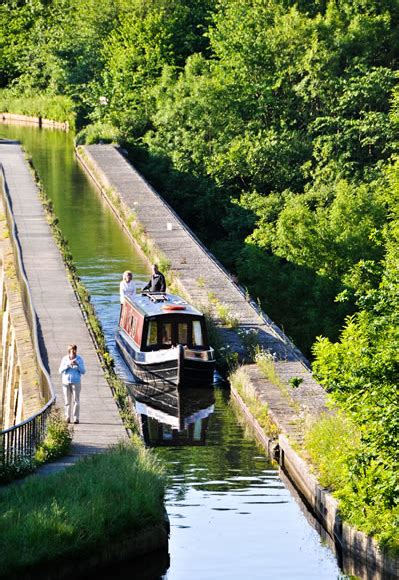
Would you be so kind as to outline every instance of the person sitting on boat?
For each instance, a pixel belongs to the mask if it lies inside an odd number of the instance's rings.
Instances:
[[[152,264],[152,275],[147,285],[143,288],[143,292],[147,290],[150,292],[166,292],[166,283],[164,275],[158,270],[157,264]]]
[[[123,273],[122,281],[120,283],[120,302],[122,306],[126,296],[130,298],[130,299],[134,299],[136,292],[136,286],[133,280],[132,272],[128,270]]]

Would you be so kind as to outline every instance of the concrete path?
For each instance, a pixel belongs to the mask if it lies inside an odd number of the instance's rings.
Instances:
[[[287,381],[292,377],[301,377],[302,383],[295,391],[294,397],[307,410],[314,408],[316,413],[324,409],[325,391],[314,380],[306,365],[306,360],[297,348],[293,346],[280,329],[257,307],[256,303],[247,299],[244,292],[233,280],[229,274],[163,199],[153,189],[113,145],[91,145],[83,148],[87,159],[86,169],[91,170],[92,176],[100,188],[112,187],[117,193],[124,204],[133,210],[148,235],[170,261],[171,269],[177,274],[182,285],[189,296],[195,303],[209,304],[209,292],[213,293],[229,310],[239,321],[238,327],[245,330],[254,328],[258,331],[259,341],[263,348],[275,354],[277,370],[282,379]],[[224,342],[234,351],[240,352],[242,346],[236,332],[222,328]],[[262,380],[254,368],[251,372],[254,376],[259,392],[269,391],[266,380]]]
[[[81,456],[105,450],[109,445],[127,438],[117,407],[103,373],[93,344],[74,293],[67,276],[63,262],[46,220],[35,182],[26,162],[19,144],[13,143],[0,143],[0,162],[3,166],[11,198],[26,273],[32,295],[33,305],[37,315],[41,337],[43,360],[48,369],[57,393],[57,406],[63,408],[63,399],[60,378],[58,371],[60,360],[65,355],[68,343],[77,343],[78,352],[85,360],[87,371],[82,381],[80,425],[74,425],[74,434],[71,456],[62,461],[45,467],[44,471],[50,471],[75,461]]]

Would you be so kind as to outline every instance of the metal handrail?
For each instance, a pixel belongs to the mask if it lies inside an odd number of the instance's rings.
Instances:
[[[38,444],[42,441],[45,435],[47,417],[56,399],[56,394],[49,374],[43,362],[39,346],[37,322],[29,286],[22,260],[22,253],[15,221],[12,211],[12,204],[3,166],[0,162],[0,189],[3,195],[6,218],[10,234],[10,239],[16,262],[16,273],[20,288],[23,307],[29,326],[32,338],[34,355],[39,376],[39,384],[42,395],[46,403],[38,412],[22,422],[0,432],[0,462],[6,465],[27,457],[32,457]]]

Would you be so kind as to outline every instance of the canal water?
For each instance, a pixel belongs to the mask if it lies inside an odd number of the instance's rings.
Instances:
[[[206,393],[190,392],[182,399],[154,400],[149,393],[138,392],[136,404],[142,421],[144,437],[166,465],[169,478],[166,501],[171,527],[169,550],[171,561],[152,577],[170,580],[270,579],[305,580],[344,579],[331,550],[324,545],[281,480],[277,470],[239,423],[229,400],[227,389],[217,388]],[[119,309],[118,287],[122,272],[130,268],[139,287],[149,279],[148,265],[119,227],[112,213],[79,167],[74,157],[72,136],[58,131],[24,127],[0,125],[0,137],[19,139],[32,159],[47,194],[53,201],[60,227],[68,240],[80,276],[90,292],[105,333],[109,349],[117,361],[119,371],[128,376],[115,348],[114,335]],[[130,577],[129,570],[113,567],[111,577]]]

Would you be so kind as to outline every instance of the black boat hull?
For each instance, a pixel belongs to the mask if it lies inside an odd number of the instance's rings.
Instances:
[[[163,385],[183,386],[190,387],[210,387],[214,382],[215,361],[211,360],[193,359],[184,357],[184,352],[182,347],[176,349],[176,357],[168,360],[157,362],[142,362],[135,360],[136,353],[130,344],[118,333],[116,336],[116,343],[126,363],[130,369],[138,379],[146,383],[154,383],[158,386]]]

